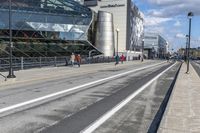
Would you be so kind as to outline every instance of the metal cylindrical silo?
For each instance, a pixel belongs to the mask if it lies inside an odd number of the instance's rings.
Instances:
[[[112,14],[107,12],[99,11],[98,14],[96,35],[95,43],[97,48],[105,55],[103,56],[113,56],[114,54],[114,29],[113,20],[113,16]]]

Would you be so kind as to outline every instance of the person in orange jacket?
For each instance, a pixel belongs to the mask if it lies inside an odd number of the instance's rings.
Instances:
[[[81,57],[79,53],[76,57],[76,62],[77,60],[78,67],[80,67],[81,61]]]

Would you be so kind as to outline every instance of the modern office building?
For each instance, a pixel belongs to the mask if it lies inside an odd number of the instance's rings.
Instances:
[[[144,21],[143,18],[143,14],[139,11],[137,7],[133,2],[132,0],[85,0],[83,1],[79,0],[87,6],[91,8],[94,12],[98,13],[99,12],[111,13],[113,17],[113,29],[111,32],[110,28],[106,29],[107,27],[111,27],[111,25],[104,25],[104,27],[100,27],[103,29],[108,32],[109,36],[104,36],[106,40],[112,39],[112,34],[114,34],[114,42],[113,40],[115,52],[116,54],[117,50],[117,40],[116,29],[120,30],[119,31],[118,40],[118,52],[126,54],[128,58],[126,59],[130,59],[134,56],[138,56],[138,54],[141,54],[143,31],[143,25]],[[107,46],[104,44],[100,44],[105,46]],[[105,20],[107,20],[106,17]],[[105,34],[105,33],[106,32],[102,33]]]
[[[144,36],[144,52],[146,57],[151,58],[165,58],[165,57],[168,52],[167,49],[168,51],[168,42],[160,35],[156,33],[145,33]]]
[[[11,22],[13,49],[13,55],[16,56],[54,56],[58,56],[69,55],[73,52],[88,55],[89,51],[96,49],[96,54],[101,54],[90,42],[88,35],[88,31],[93,19],[93,15],[92,10],[78,3],[73,0],[12,0],[12,8],[11,12],[12,14],[11,18]],[[8,0],[1,0],[0,3],[0,57],[5,57],[9,55],[9,8],[9,4]]]

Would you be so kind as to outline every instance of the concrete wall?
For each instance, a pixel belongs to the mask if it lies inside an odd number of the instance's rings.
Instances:
[[[96,12],[100,11],[104,11],[112,13],[113,15],[114,24],[115,48],[116,49],[116,40],[117,38],[116,31],[117,27],[120,31],[119,32],[119,46],[118,48],[119,52],[125,52],[126,50],[126,46],[127,26],[127,0],[113,0],[115,1],[107,0],[100,0],[102,1],[98,1],[98,6],[93,7],[89,7]]]

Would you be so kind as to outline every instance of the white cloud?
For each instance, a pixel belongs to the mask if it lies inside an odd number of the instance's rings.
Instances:
[[[192,1],[190,0],[183,0],[179,1],[175,0],[145,0],[143,1],[148,1],[149,3],[154,4],[160,6],[166,6],[167,5],[168,6],[177,4],[181,4],[187,1],[190,2]],[[192,0],[195,1],[199,1],[197,0]]]
[[[181,22],[177,20],[174,25],[176,27],[180,27],[181,26]]]
[[[181,33],[178,33],[174,36],[177,38],[185,38],[186,35],[185,35]]]
[[[162,26],[150,26],[146,27],[145,31],[148,32],[156,33],[161,34],[163,34],[165,32],[165,28]]]
[[[149,15],[159,17],[172,17],[179,15],[183,15],[187,16],[187,13],[191,11],[194,12],[194,15],[200,15],[200,10],[199,6],[200,4],[200,0],[142,0],[149,3],[154,6],[160,7],[160,9],[154,9],[149,11],[148,14]]]
[[[168,18],[154,17],[146,16],[145,19],[145,26],[155,26],[168,21],[172,20],[172,18]]]
[[[146,31],[149,32],[155,32],[160,33],[165,36],[168,41],[171,42],[173,48],[176,49],[180,48],[185,42],[185,37],[184,33],[188,30],[188,25],[185,25],[188,23],[187,19],[187,15],[191,10],[194,14],[194,16],[196,16],[200,15],[200,10],[199,6],[200,4],[200,0],[134,0],[138,2],[142,8],[143,6],[143,10],[146,16],[145,19],[145,23]]]

